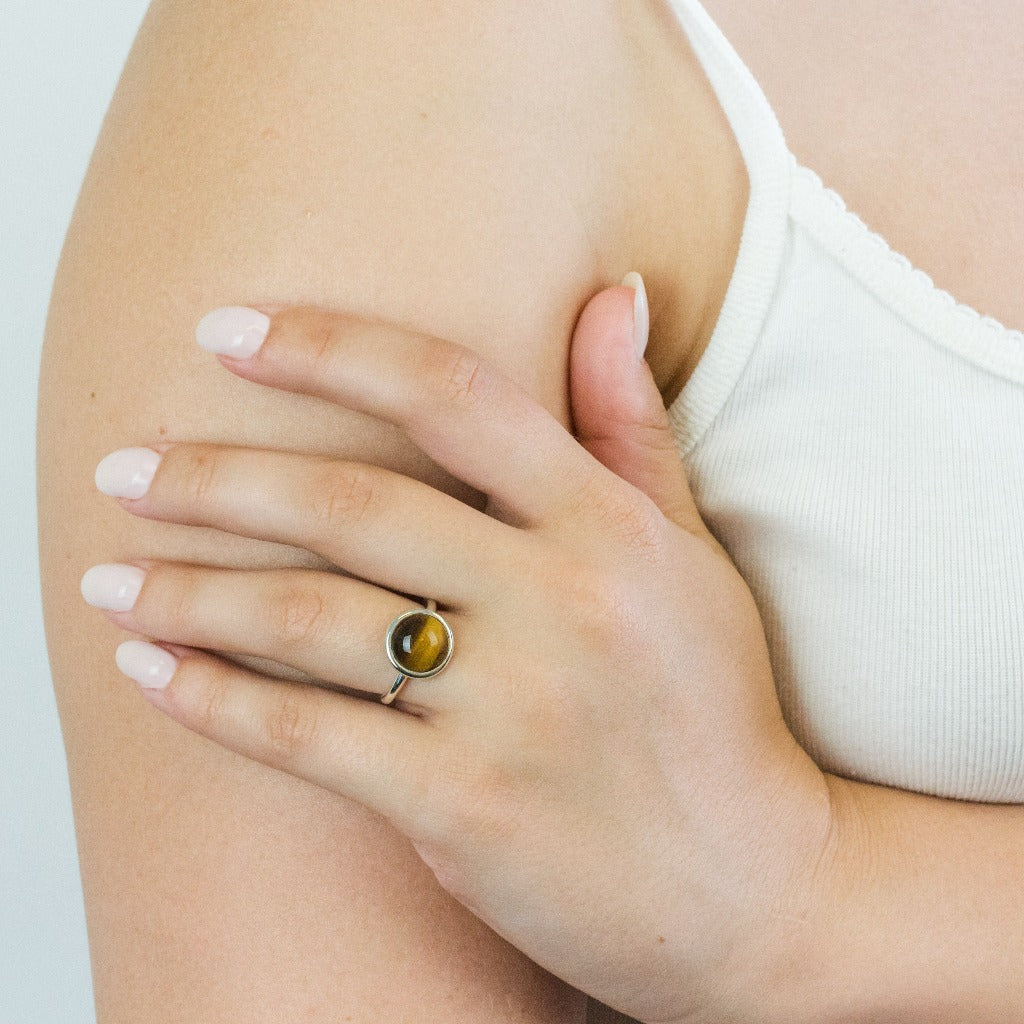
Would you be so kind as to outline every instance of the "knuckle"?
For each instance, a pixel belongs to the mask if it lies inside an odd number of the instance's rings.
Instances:
[[[161,631],[179,637],[187,634],[194,617],[195,599],[195,585],[190,575],[178,567],[158,566],[149,570],[135,607],[140,609],[140,621],[143,614],[149,622],[158,623]]]
[[[191,717],[199,731],[205,734],[218,735],[224,715],[228,684],[227,679],[220,676],[215,672],[206,671],[204,667],[201,680],[197,683],[194,679],[190,689]],[[179,666],[178,675],[182,671]]]
[[[427,397],[432,403],[438,394],[450,405],[474,405],[486,397],[488,374],[485,362],[479,355],[466,347],[439,339],[430,339],[424,350],[424,358],[426,362],[426,378],[431,384]]]
[[[315,702],[303,700],[300,693],[286,690],[273,704],[264,721],[264,730],[267,747],[275,756],[288,761],[312,746],[315,742],[318,730],[318,720]]]
[[[312,317],[305,327],[307,364],[306,371],[309,378],[314,381],[327,382],[337,379],[337,365],[341,348],[342,335],[345,328],[344,318],[333,314],[319,314]]]
[[[648,561],[655,560],[664,542],[665,530],[665,517],[656,503],[646,494],[608,473],[589,471],[577,486],[571,489],[570,510],[573,519],[594,524],[602,532],[610,534],[616,545],[628,547],[633,556]]]
[[[547,560],[539,583],[546,600],[556,602],[550,613],[556,620],[565,622],[574,637],[578,637],[585,648],[619,660],[622,656],[621,647],[642,628],[640,609],[646,607],[641,589],[644,585],[645,573],[625,572],[619,565],[598,563],[581,555],[560,552],[554,554]],[[552,692],[551,711],[560,711]],[[572,694],[566,694],[568,700],[575,699]]]
[[[381,485],[379,474],[372,468],[360,463],[339,464],[335,463],[318,475],[311,486],[310,503],[314,520],[318,528],[327,533],[365,521],[374,515],[378,506],[378,496]]]
[[[218,476],[218,456],[215,448],[190,446],[182,451],[178,458],[181,462],[179,470],[183,493],[190,506],[201,509],[207,507],[212,501]]]
[[[638,491],[618,502],[608,510],[608,525],[618,540],[626,544],[634,556],[656,559],[662,547],[665,531],[665,517],[654,501]]]
[[[332,627],[330,611],[322,593],[307,586],[291,586],[284,589],[270,604],[272,611],[271,633],[276,643],[287,648],[307,647],[319,644],[330,634]]]

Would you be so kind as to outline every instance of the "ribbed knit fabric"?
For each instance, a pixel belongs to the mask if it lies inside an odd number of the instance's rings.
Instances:
[[[875,234],[789,152],[775,116],[756,81],[697,0],[671,0],[735,134],[750,178],[750,198],[737,262],[710,345],[668,413],[699,509],[750,585],[764,622],[782,709],[795,737],[824,769],[849,777],[942,796],[984,801],[1024,802],[1024,336],[958,303]]]

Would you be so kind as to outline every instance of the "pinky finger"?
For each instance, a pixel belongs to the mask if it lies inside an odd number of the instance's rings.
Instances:
[[[424,837],[433,831],[424,817],[430,810],[426,787],[435,764],[436,731],[422,719],[396,709],[312,685],[274,680],[193,648],[131,640],[119,644],[114,657],[120,670],[135,680],[146,699],[182,725],[231,750],[352,799],[385,816],[411,839]]]

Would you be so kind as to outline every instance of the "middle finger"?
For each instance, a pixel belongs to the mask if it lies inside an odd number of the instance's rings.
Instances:
[[[119,450],[107,456],[97,467],[96,483],[105,493],[116,494],[126,510],[144,517],[202,526],[304,548],[356,575],[401,593],[433,598],[445,606],[461,608],[474,601],[486,600],[492,588],[499,587],[516,547],[524,540],[519,531],[418,480],[376,466],[317,455],[199,443],[180,443]],[[142,483],[133,489],[118,485],[127,478]],[[134,473],[132,460],[141,460],[142,469]]]

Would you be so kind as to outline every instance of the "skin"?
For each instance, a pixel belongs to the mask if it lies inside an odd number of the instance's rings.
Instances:
[[[573,339],[573,408],[579,444],[527,394],[470,350],[443,340],[324,311],[279,309],[257,356],[223,364],[249,381],[338,402],[397,426],[441,464],[489,496],[490,517],[395,474],[307,456],[193,444],[153,445],[163,456],[147,495],[122,503],[133,514],[303,545],[393,589],[437,594],[460,640],[463,667],[414,688],[389,709],[352,695],[374,685],[350,637],[366,636],[403,608],[390,592],[323,573],[235,573],[139,560],[146,576],[134,608],[113,616],[122,625],[169,641],[175,670],[169,684],[155,690],[144,673],[142,695],[177,722],[241,754],[368,805],[404,832],[442,886],[491,928],[548,970],[609,1005],[650,1023],[1010,1020],[1024,1003],[1014,952],[1024,946],[1015,879],[1024,859],[1019,810],[922,796],[821,774],[782,723],[759,619],[748,589],[696,514],[654,380],[634,357],[632,331],[617,288],[588,304]],[[328,689],[271,680],[175,642],[182,641],[267,656],[326,680]]]
[[[78,583],[89,564],[144,557],[236,568],[327,568],[330,562],[298,547],[127,515],[94,489],[92,467],[114,447],[151,440],[217,442],[358,460],[414,477],[477,508],[485,498],[424,455],[403,433],[366,415],[228,375],[190,341],[198,319],[212,306],[265,299],[357,312],[468,345],[488,357],[568,428],[567,356],[573,327],[589,297],[633,268],[643,272],[651,297],[650,366],[668,395],[684,347],[716,313],[710,284],[727,276],[745,200],[735,143],[664,10],[623,6],[412,4],[317,4],[156,1],[147,13],[99,136],[55,277],[40,375],[38,443],[40,552],[47,644],[69,766],[98,1019],[102,1024],[305,1020],[308,1024],[435,1019],[458,1024],[579,1024],[588,1001],[487,928],[440,886],[401,832],[362,805],[233,753],[167,719],[126,688],[111,655],[125,633],[83,604]],[[254,657],[251,667],[285,672]]]
[[[573,341],[573,409],[581,425],[579,445],[528,395],[470,350],[446,341],[319,310],[278,311],[257,357],[223,363],[248,380],[345,404],[398,426],[448,469],[495,499],[483,518],[392,474],[288,454],[188,445],[154,445],[163,455],[151,490],[126,506],[136,514],[302,544],[409,592],[432,584],[460,635],[484,637],[462,689],[455,673],[390,710],[355,697],[266,679],[172,643],[176,671],[167,686],[141,692],[168,716],[239,753],[366,803],[404,832],[442,885],[483,921],[558,977],[645,1022],[701,1022],[1010,1019],[1024,1003],[1013,951],[1024,945],[1014,881],[1022,861],[1020,810],[926,797],[821,774],[782,724],[757,613],[746,586],[696,515],[655,384],[633,356],[632,330],[614,329],[614,291],[587,306]],[[145,562],[141,598],[119,619],[125,627],[219,647],[256,651],[358,691],[360,668],[332,675],[352,644],[331,604],[357,591],[320,572],[274,586],[266,573],[229,581],[223,572]],[[448,532],[451,561],[426,554]],[[394,536],[419,537],[410,561]],[[532,639],[528,659],[516,661],[524,632]],[[643,836],[642,848],[621,847],[622,835]],[[482,571],[471,571],[462,556],[475,551]],[[405,490],[409,516],[395,521]]]
[[[1024,36],[1020,4],[1013,0],[988,0],[984,3],[863,0],[839,7],[816,0],[782,0],[753,4],[731,0],[704,0],[703,4],[758,81],[779,120],[788,145],[801,163],[815,170],[872,229],[958,300],[1012,328],[1024,330],[1024,290],[1020,286],[1020,239],[1024,234],[1024,203],[1020,202],[1024,173],[1020,127],[1024,113]]]
[[[236,754],[175,724],[128,690],[110,655],[125,633],[83,604],[77,583],[92,563],[146,557],[243,569],[329,567],[327,560],[296,546],[129,516],[94,489],[92,467],[111,448],[148,441],[209,441],[356,459],[407,474],[478,507],[485,497],[440,467],[393,427],[350,409],[242,381],[197,350],[189,339],[199,317],[212,306],[264,298],[365,314],[467,344],[496,363],[568,428],[568,341],[586,299],[633,267],[643,273],[651,295],[650,365],[667,396],[683,349],[716,312],[709,283],[727,276],[743,217],[744,179],[734,142],[668,16],[657,7],[520,6],[347,4],[343,20],[330,4],[155,1],[142,24],[97,142],[56,275],[40,374],[38,447],[41,575],[48,647],[72,786],[98,1021],[121,1022],[412,1020],[578,1023],[588,1000],[493,933],[444,890],[399,831],[364,806]],[[251,668],[285,674],[285,666],[239,654]]]
[[[390,464],[467,494],[424,462],[402,463],[400,446],[386,447],[390,434],[373,432],[355,417],[332,419],[322,431],[307,419],[302,428],[294,406],[271,399],[243,405],[238,391],[214,383],[197,360],[184,368],[189,387],[174,388],[183,373],[175,343],[205,308],[229,295],[299,293],[323,296],[325,304],[419,318],[443,335],[473,338],[475,331],[525,377],[554,412],[560,412],[560,350],[538,356],[524,348],[530,338],[554,337],[561,322],[557,314],[524,327],[519,338],[505,339],[492,328],[508,321],[508,308],[529,317],[537,304],[504,305],[506,271],[484,281],[465,278],[486,262],[469,260],[453,280],[389,278],[390,268],[345,263],[349,250],[372,260],[376,239],[361,240],[350,224],[334,238],[325,230],[323,248],[295,246],[290,213],[269,203],[217,213],[232,227],[223,243],[209,232],[218,219],[200,204],[210,184],[221,198],[233,195],[203,160],[204,144],[197,145],[178,166],[159,132],[145,142],[145,152],[153,158],[134,166],[119,153],[116,130],[120,123],[146,126],[146,116],[133,112],[132,118],[114,118],[100,146],[58,281],[48,335],[49,359],[44,369],[41,405],[44,427],[53,426],[51,442],[42,437],[44,479],[42,508],[44,579],[49,620],[62,626],[49,634],[73,774],[93,952],[102,1019],[151,1019],[201,989],[202,971],[188,965],[189,949],[198,950],[217,986],[181,1013],[189,1021],[216,1004],[215,992],[224,992],[224,1014],[239,1013],[252,987],[252,974],[246,975],[245,984],[233,983],[227,949],[249,927],[223,889],[204,883],[211,872],[198,857],[184,858],[185,850],[215,850],[226,876],[243,869],[257,898],[250,905],[270,908],[273,932],[296,951],[297,962],[315,965],[315,954],[329,943],[331,934],[316,930],[326,914],[332,880],[354,868],[373,887],[372,867],[383,860],[396,870],[412,868],[370,816],[360,817],[342,803],[313,798],[308,788],[277,783],[271,773],[243,772],[236,762],[209,754],[213,747],[178,739],[139,713],[115,685],[109,654],[120,633],[113,629],[103,634],[75,608],[77,575],[100,551],[104,557],[128,556],[143,551],[185,554],[173,540],[182,536],[116,527],[111,513],[98,511],[87,491],[90,456],[98,457],[117,443],[137,442],[171,423],[177,437],[210,437],[210,425],[222,409],[226,413],[217,435],[236,441],[314,451],[338,451],[341,436],[356,456],[379,455]],[[1019,152],[1015,144],[1019,115],[1010,96],[982,98],[977,89],[955,89],[956,131],[948,131],[950,105],[934,84],[956,80],[964,21],[938,9],[905,6],[914,13],[912,33],[856,37],[864,44],[856,60],[850,57],[851,38],[814,22],[815,4],[771,4],[771,18],[742,5],[708,2],[709,8],[762,82],[799,157],[824,175],[870,223],[935,277],[938,284],[1015,327],[1024,325],[1012,255],[1021,232],[1021,206],[1014,188],[993,187],[985,169],[1005,168],[1010,182]],[[847,989],[851,995],[864,976],[886,980],[878,987],[890,989],[906,973],[892,953],[911,920],[920,923],[914,934],[933,936],[947,981],[951,965],[964,966],[963,947],[971,948],[1004,978],[1012,972],[989,947],[993,936],[1003,938],[1002,956],[1016,945],[1012,928],[1013,903],[1001,898],[990,907],[990,894],[1015,891],[1020,858],[1012,809],[941,806],[936,802],[883,792],[876,795],[890,826],[902,823],[905,831],[890,827],[883,842],[878,827],[863,836],[878,867],[871,880],[873,900],[846,903],[836,917],[849,923],[854,909],[858,926],[819,944],[849,965]],[[684,188],[658,189],[658,168],[672,167],[675,186],[688,164],[688,134],[670,134],[665,127],[692,116],[693,108],[678,92],[669,101],[666,87],[679,88],[682,64],[666,41],[664,19],[649,14],[654,5],[640,5],[630,19],[650,88],[618,93],[624,100],[610,119],[630,116],[649,144],[616,169],[604,198],[643,194],[643,204],[608,204],[602,220],[613,207],[625,213],[619,223],[624,229],[601,239],[620,273],[630,264],[667,254],[664,265],[642,265],[652,296],[651,367],[666,399],[686,375],[678,372],[695,332],[669,332],[670,309],[687,308],[674,288],[680,257],[691,258],[693,251],[680,227],[688,222]],[[1011,50],[1019,36],[1002,29],[1016,12],[991,5],[972,12],[970,27],[984,34],[985,63],[976,62],[977,82],[1009,82],[1022,62]],[[858,130],[845,115],[855,108],[867,124],[881,124],[893,114],[893,138],[908,139],[898,119],[921,130],[912,160],[876,163],[868,159],[878,150],[857,144]],[[131,972],[122,971],[140,946],[136,936],[149,920],[173,923],[159,938],[181,934],[186,941],[168,957],[165,945],[160,977],[180,966],[187,984],[164,984],[135,963]],[[190,555],[218,557],[221,564],[318,564],[286,549],[240,542],[227,548],[220,537],[214,546],[191,540]],[[934,887],[927,879],[908,879],[897,863],[928,863],[939,879],[941,864],[946,864],[949,894],[954,894],[968,912],[949,910],[961,936],[941,935],[925,910],[934,904]],[[151,174],[138,185],[163,198],[175,176],[190,183],[190,199],[197,201],[196,224],[190,227],[187,210],[172,229],[161,226],[161,208],[146,209],[135,192],[134,170]],[[536,279],[512,280],[511,293],[543,296],[551,310],[574,307],[580,293],[560,287],[567,277],[546,263]],[[172,104],[176,89],[166,79],[178,65],[159,44],[168,38],[165,21],[150,28],[129,70],[129,85],[151,54],[151,67],[166,68],[158,88]],[[372,978],[372,956],[361,970],[338,983],[345,1000],[370,1000],[386,989]],[[428,896],[417,911],[451,941],[469,923],[450,914],[440,901]],[[281,821],[282,842],[261,841],[261,858],[241,861],[235,851],[249,845],[254,827],[268,820]],[[356,933],[385,936],[398,909],[369,901],[365,923],[355,922]],[[154,369],[153,360],[137,341],[157,325],[158,337],[172,357],[157,363],[166,385],[135,373]],[[189,810],[176,792],[189,781],[189,766],[195,766],[196,785],[206,785],[211,813],[208,825],[199,806]],[[973,167],[983,177],[968,193],[986,203],[935,203],[935,197],[963,196],[964,155],[985,154]],[[322,908],[316,918],[300,919],[301,900],[276,908],[273,891],[287,888],[293,893],[317,892]],[[291,968],[278,959],[273,986],[260,985],[258,1006],[274,1013],[274,999],[287,993]],[[830,71],[809,98],[801,56],[810,46]],[[163,894],[162,878],[172,878],[178,868],[187,870],[201,901],[191,906],[179,891]],[[97,359],[115,379],[135,382],[132,392],[111,399],[90,367]],[[317,168],[305,164],[296,170],[294,191],[306,205],[315,193]],[[78,524],[91,543],[74,548],[67,539],[61,509],[76,508]],[[912,82],[891,77],[921,64],[927,57],[938,61],[935,72],[914,91]],[[332,906],[338,934],[361,911],[350,898]],[[109,765],[128,765],[148,799],[136,804],[131,785],[109,771]],[[77,398],[87,396],[90,384],[98,393],[100,415],[86,420],[78,414]],[[409,976],[408,990],[422,1000],[436,967],[428,963],[424,972]],[[888,25],[871,4],[843,12],[846,20],[863,12],[862,25]],[[735,164],[707,155],[715,180],[735,180]],[[473,964],[477,978],[504,970],[501,955]],[[189,52],[189,27],[174,25],[175,53]],[[976,991],[965,985],[964,996],[975,1020],[981,1019]],[[204,24],[195,39],[212,39],[225,48],[216,26]],[[123,942],[125,907],[145,909],[132,915],[130,941]],[[174,239],[199,238],[202,227],[203,246],[174,248]],[[471,932],[465,950],[483,948],[483,934]],[[415,241],[415,225],[406,214],[401,236]],[[719,271],[731,265],[726,247],[713,260]],[[101,751],[107,736],[117,756],[104,763]],[[893,893],[921,896],[919,905],[893,900]],[[275,186],[290,180],[279,164],[273,164]],[[82,487],[55,483],[62,468],[73,483],[81,476]],[[228,121],[214,103],[212,121],[221,130]],[[266,865],[275,861],[283,865],[279,876],[268,877]],[[621,85],[602,60],[602,79]],[[408,939],[412,922],[400,921],[401,942]],[[162,166],[167,174],[155,186],[152,172]],[[955,850],[942,841],[948,834],[958,838]],[[104,260],[90,258],[102,240]],[[461,992],[473,978],[472,970],[461,977]],[[165,783],[165,766],[174,763],[175,774]],[[105,191],[132,200],[120,206]],[[406,873],[410,890],[423,881]],[[857,949],[849,947],[850,931],[859,936]],[[261,260],[249,262],[246,252],[261,252]],[[233,780],[238,780],[238,799],[231,802]],[[146,946],[158,937],[142,933],[141,942]],[[223,932],[222,945],[205,939]],[[238,822],[239,843],[232,843],[232,830]],[[303,140],[286,139],[301,153]],[[611,281],[614,265],[598,276]],[[339,168],[331,167],[332,184],[337,185]],[[154,316],[154,297],[159,297],[160,318]],[[545,984],[538,978],[525,982],[539,989]],[[865,81],[879,86],[865,96]],[[116,113],[124,115],[125,89]],[[259,424],[274,425],[261,438]],[[316,845],[320,835],[331,838],[327,845]],[[621,253],[629,254],[629,264],[619,264]],[[932,980],[924,970],[921,990]],[[730,208],[741,210],[740,193]],[[275,29],[287,39],[288,25]],[[288,81],[275,86],[287,95]],[[465,251],[472,254],[472,239],[466,239]],[[986,239],[985,250],[978,250],[977,239]],[[209,921],[202,915],[202,906],[210,907]],[[375,289],[378,279],[392,287]],[[457,963],[455,952],[443,967]],[[248,949],[250,961],[260,950]],[[189,410],[198,406],[194,423]],[[964,927],[974,919],[978,928]]]
[[[260,351],[244,361],[221,356],[223,366],[252,382],[335,402],[395,425],[449,472],[489,497],[485,514],[398,474],[340,460],[213,445],[154,443],[162,458],[145,496],[117,499],[130,514],[303,546],[357,575],[360,581],[318,571],[243,572],[144,560],[145,580],[131,610],[108,613],[123,628],[167,642],[177,662],[170,683],[158,689],[142,674],[142,695],[177,722],[231,749],[365,804],[406,834],[443,887],[490,927],[552,973],[601,1001],[645,1021],[749,1020],[790,954],[792,921],[812,914],[831,864],[834,827],[828,781],[786,730],[776,696],[761,621],[747,586],[696,513],[657,386],[635,353],[631,290],[601,292],[583,311],[573,342],[571,381],[578,440],[507,376],[464,346],[325,310],[277,308]],[[458,652],[437,678],[410,681],[391,709],[353,695],[380,693],[383,658],[373,637],[418,594],[430,591],[452,625]],[[346,692],[272,680],[187,645],[260,655],[302,671]]]

